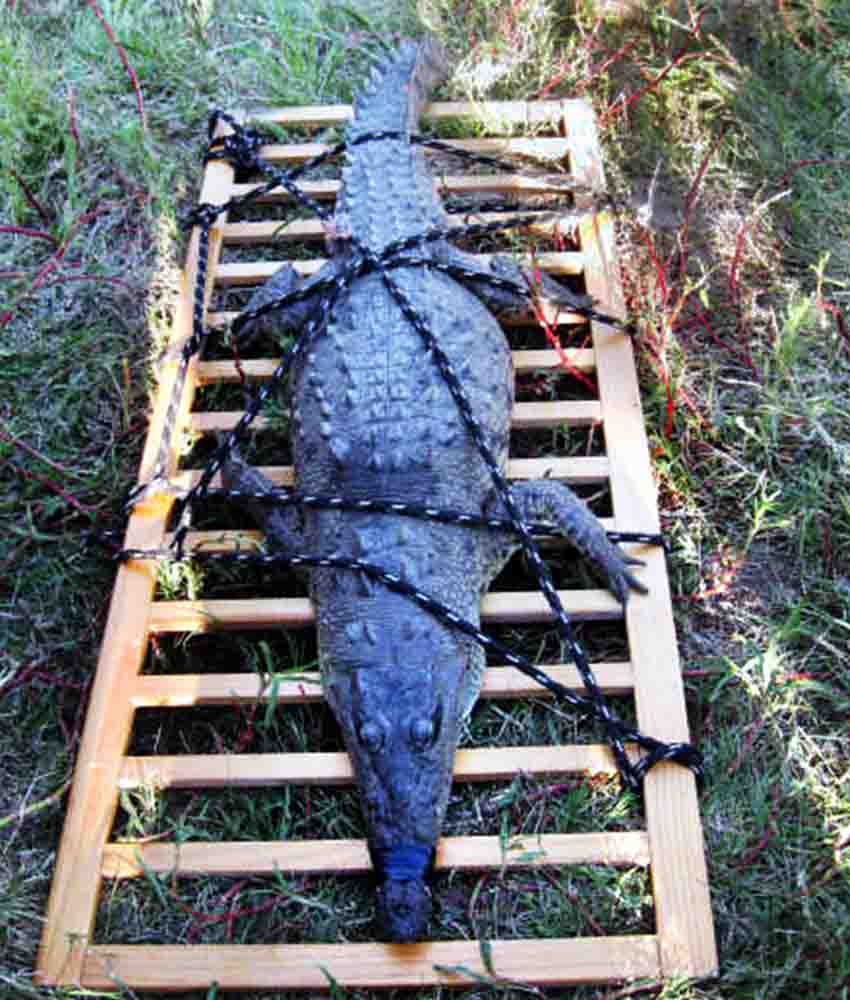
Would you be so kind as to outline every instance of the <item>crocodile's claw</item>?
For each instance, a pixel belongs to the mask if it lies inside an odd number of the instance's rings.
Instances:
[[[602,524],[582,500],[564,484],[554,480],[542,480],[512,484],[512,497],[525,523],[544,522],[553,526],[569,540],[596,568],[607,582],[608,589],[624,607],[631,592],[647,593],[648,589],[627,567],[645,565],[641,560],[628,556],[615,544],[610,541]],[[511,539],[496,552],[491,571],[494,576],[518,546],[516,539]]]

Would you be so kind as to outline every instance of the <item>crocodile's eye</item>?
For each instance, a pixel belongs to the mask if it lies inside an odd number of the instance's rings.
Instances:
[[[423,750],[433,746],[439,736],[442,719],[442,704],[438,703],[431,718],[419,717],[411,721],[410,732],[411,741],[416,749]]]
[[[366,721],[359,728],[358,735],[361,743],[371,752],[375,752],[381,749],[384,741],[384,736],[383,731],[379,725],[372,721]]]
[[[410,729],[411,740],[414,746],[418,749],[424,749],[430,745],[433,739],[434,733],[434,727],[431,719],[420,717],[412,721]]]

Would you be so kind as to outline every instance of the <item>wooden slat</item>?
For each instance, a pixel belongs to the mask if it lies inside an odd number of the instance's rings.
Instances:
[[[560,162],[566,157],[569,147],[567,139],[543,137],[545,138],[489,138],[465,140],[450,140],[449,144],[456,149],[498,157],[513,156],[526,157],[541,161]],[[272,144],[261,147],[260,156],[273,165],[282,164],[296,165],[328,152],[333,146],[323,143],[294,143],[290,144]],[[450,154],[440,153],[444,157]]]
[[[508,460],[507,475],[510,480],[526,480],[544,478],[551,478],[564,481],[573,485],[605,483],[609,474],[609,462],[606,456],[592,457],[521,459]],[[290,486],[294,485],[294,474],[291,466],[263,466],[259,470],[277,486]],[[173,484],[180,490],[188,489],[197,482],[201,474],[201,470],[183,470],[172,477]],[[212,480],[213,487],[221,484],[220,475]]]
[[[327,235],[327,225],[320,220],[310,218],[305,220],[277,221],[251,221],[228,223],[223,226],[223,237],[227,245],[240,246],[262,245],[282,241],[324,240]],[[574,227],[575,221],[573,217],[561,217],[548,211],[516,211],[498,212],[475,212],[472,219],[477,223],[497,223],[512,224],[515,219],[539,214],[539,218],[519,227],[513,224],[511,232],[521,232],[549,239],[557,233],[570,233]],[[462,235],[468,221],[450,216],[447,231],[449,239],[453,230]]]
[[[306,671],[290,678],[287,674],[271,677],[248,673],[216,674],[146,675],[136,678],[131,696],[134,707],[181,707],[197,705],[234,704],[275,701],[278,705],[322,702],[323,698],[318,674]],[[481,693],[483,699],[499,699],[533,697],[552,697],[545,689],[516,669],[499,666],[485,670]],[[601,690],[613,695],[627,694],[632,688],[632,668],[629,662],[602,662],[591,665]],[[575,667],[567,664],[546,664],[545,671],[555,680],[573,691],[583,692],[583,684]]]
[[[502,131],[506,131],[509,126],[514,128],[533,129],[544,125],[563,126],[564,113],[561,102],[554,100],[544,101],[495,101],[479,102],[457,101],[437,101],[425,103],[421,115],[423,121],[439,120],[469,117],[478,128],[483,122],[492,122]],[[281,126],[325,128],[344,124],[351,118],[352,106],[347,104],[272,108],[252,113],[248,120],[259,123],[273,123]]]
[[[491,196],[500,195],[506,197],[570,194],[572,188],[569,176],[564,174],[528,175],[500,173],[487,175],[483,174],[475,175],[438,174],[435,178],[437,190],[442,195],[478,195],[483,193]],[[317,200],[323,201],[336,199],[340,189],[340,180],[300,180],[298,186],[302,192]],[[253,202],[260,204],[292,202],[293,198],[286,190],[278,189],[255,198]],[[233,184],[231,191],[231,197],[246,198],[263,185],[255,183]]]
[[[340,873],[363,874],[373,869],[365,840],[326,840],[322,841],[223,842],[215,843],[185,841],[180,843],[138,841],[107,844],[104,851],[102,867],[104,877],[119,879],[139,877],[147,872],[180,876],[243,876],[248,875]],[[469,870],[591,864],[625,867],[647,867],[649,858],[648,838],[643,830],[513,837],[506,844],[501,837],[487,836],[441,838],[434,863],[437,870]]]
[[[261,381],[270,379],[278,364],[278,359],[242,360],[238,367],[234,361],[208,361],[199,363],[197,376],[199,385],[205,386],[218,383],[241,383],[243,375],[248,381]],[[514,370],[518,375],[538,370],[549,370],[561,368],[561,358],[556,350],[525,350],[512,352]],[[567,349],[563,352],[571,369],[587,373],[595,370],[595,357],[592,349]]]
[[[223,287],[253,286],[267,281],[280,267],[283,261],[258,260],[244,262],[224,262],[218,265],[215,276],[216,285]],[[515,259],[524,266],[535,265],[547,273],[556,276],[574,276],[582,273],[584,262],[581,253],[565,251],[540,252],[533,256],[518,254]],[[327,260],[318,255],[308,260],[293,260],[289,262],[298,274],[305,277],[315,274]],[[217,328],[235,319],[238,312],[211,312],[208,318],[210,327]],[[494,254],[472,254],[474,258],[484,267]]]
[[[289,753],[137,756],[124,758],[117,784],[123,790],[145,786],[162,790],[170,788],[221,787],[235,788],[268,787],[290,784],[305,784],[325,786],[350,785],[354,781],[351,760],[346,752]],[[509,780],[522,773],[543,777],[575,773],[616,774],[616,768],[610,748],[605,745],[579,745],[461,749],[457,751],[454,764],[454,780],[471,782]]]
[[[91,989],[114,990],[118,985],[135,990],[207,990],[214,981],[220,990],[328,990],[331,977],[340,987],[354,989],[422,988],[431,984],[467,988],[476,984],[472,976],[490,978],[477,941],[449,941],[406,945],[356,944],[156,946],[134,945],[99,945],[86,949],[82,977]],[[612,981],[612,969],[616,979],[655,979],[659,973],[659,960],[655,936],[636,936],[490,941],[489,951],[496,973],[503,978],[544,986]]]
[[[713,926],[695,780],[688,770],[673,764],[661,764],[648,774],[644,788],[648,830],[653,848],[652,869],[660,952],[665,975],[707,976],[716,973],[718,961]],[[637,530],[656,532],[659,528],[655,485],[650,464],[631,338],[606,326],[594,323],[592,330],[598,365],[597,375],[605,417],[607,450],[612,461],[611,484],[617,518],[629,517]],[[627,617],[630,650],[635,668],[636,709],[641,730],[668,743],[690,739],[664,554],[661,549],[646,552],[644,578],[651,594],[629,602]],[[618,316],[625,315],[611,218],[603,213],[584,220],[579,231],[587,262],[587,291],[605,312]],[[584,102],[567,102],[567,112],[571,121],[571,162],[575,176],[589,186],[604,189],[605,182],[593,114]]]
[[[246,630],[275,627],[301,627],[314,624],[315,618],[312,602],[307,598],[257,598],[253,599],[213,599],[190,601],[155,601],[151,608],[149,626],[153,633],[214,631],[219,629]],[[552,613],[544,597],[538,591],[520,592],[487,593],[481,601],[481,618],[484,623],[531,623],[552,621]],[[566,612],[578,621],[619,619],[622,615],[622,608],[607,590],[558,591]]]
[[[514,403],[512,415],[512,425],[514,429],[539,429],[556,428],[563,425],[577,427],[600,423],[602,415],[598,401],[563,401]],[[189,415],[188,427],[193,433],[204,434],[232,430],[244,415],[244,411],[197,411]],[[268,419],[258,415],[252,423],[253,430],[262,430],[268,427]]]

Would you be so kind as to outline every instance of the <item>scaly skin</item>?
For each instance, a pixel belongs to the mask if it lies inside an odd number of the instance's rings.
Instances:
[[[431,909],[427,877],[445,813],[460,725],[477,697],[485,658],[479,647],[402,596],[353,573],[318,568],[310,573],[324,691],[341,727],[362,796],[369,846],[378,878],[378,924],[388,941],[411,941],[422,937]],[[301,491],[354,498],[381,497],[475,511],[501,511],[491,478],[430,355],[377,273],[358,280],[293,374],[291,390],[296,484]],[[397,516],[309,509],[276,511],[262,504],[255,512],[265,527],[268,544],[287,551],[350,557],[381,565],[478,625],[480,598],[517,543],[482,531]],[[461,379],[487,444],[505,470],[514,390],[510,351],[500,326],[480,298],[488,289],[468,287],[419,265],[392,270],[392,278],[421,313]],[[336,217],[333,269],[349,254],[348,234],[373,251],[445,221],[420,149],[401,139],[387,139],[349,148]],[[433,43],[403,44],[394,58],[375,74],[356,104],[348,139],[377,128],[412,132],[426,90],[438,76],[443,58]],[[542,483],[512,488],[524,518],[549,517],[600,565],[618,599],[625,602],[629,588],[642,589],[589,510],[560,483]],[[223,471],[228,486],[262,491],[271,486],[234,453]],[[284,267],[248,306],[295,285],[292,270]],[[275,320],[280,327],[298,327],[310,310],[299,306]],[[444,259],[462,257],[448,245],[430,244],[416,254]],[[520,304],[500,292],[499,309]],[[496,266],[519,273],[515,265],[503,259]]]

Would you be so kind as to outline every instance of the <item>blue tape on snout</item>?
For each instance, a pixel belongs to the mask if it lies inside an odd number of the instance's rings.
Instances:
[[[423,880],[432,865],[434,850],[417,845],[400,845],[384,850],[372,850],[372,859],[376,873],[384,878],[399,881]]]

